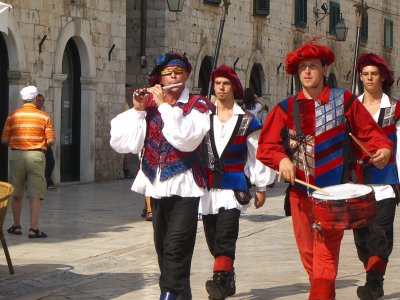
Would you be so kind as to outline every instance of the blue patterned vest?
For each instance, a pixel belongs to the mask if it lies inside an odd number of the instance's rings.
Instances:
[[[216,148],[214,135],[212,129],[206,136],[205,141],[207,157],[205,170],[208,180],[208,187],[211,188],[235,190],[248,191],[248,185],[244,172],[244,168],[247,158],[247,146],[246,142],[249,135],[255,131],[261,129],[261,123],[250,113],[246,110],[245,114],[240,114],[231,137],[220,158]],[[211,128],[213,128],[213,116],[211,116]]]
[[[330,89],[329,101],[325,104],[321,104],[314,100],[303,100],[299,101],[300,111],[300,118],[303,128],[316,129],[308,131],[315,132],[316,135],[304,134],[301,141],[297,138],[294,117],[294,98],[290,97],[279,103],[280,107],[288,114],[287,125],[288,131],[285,143],[285,148],[296,168],[296,178],[306,181],[306,177],[305,172],[308,172],[309,183],[321,187],[333,185],[341,183],[343,172],[343,151],[345,128],[344,90],[335,88]],[[313,119],[312,111],[308,111],[303,107],[304,101],[313,101],[308,109],[314,109],[315,115]],[[302,120],[305,113],[310,118],[306,121]],[[302,185],[296,184],[297,187],[303,190],[307,189]],[[312,120],[316,120],[314,124]]]
[[[362,175],[357,177],[362,178],[364,184],[399,184],[398,170],[396,164],[397,143],[396,124],[400,117],[396,113],[396,106],[399,105],[397,100],[390,99],[390,106],[386,108],[381,108],[379,116],[378,123],[381,127],[387,136],[393,143],[393,154],[387,164],[383,169],[379,169],[374,166],[370,164],[364,163],[365,164],[357,163],[356,166],[356,170],[357,174]]]

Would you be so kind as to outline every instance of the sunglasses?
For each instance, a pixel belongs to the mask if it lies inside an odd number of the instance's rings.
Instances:
[[[173,68],[171,69],[166,69],[162,71],[161,70],[161,75],[164,76],[170,76],[172,73],[177,74],[182,74],[184,73],[184,69],[180,68]]]

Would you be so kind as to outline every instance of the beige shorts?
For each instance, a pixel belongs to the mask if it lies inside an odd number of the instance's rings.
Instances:
[[[30,151],[12,150],[10,156],[11,180],[15,190],[13,196],[18,197],[23,196],[26,191],[26,197],[43,198],[46,189],[45,168],[45,154],[41,151]]]

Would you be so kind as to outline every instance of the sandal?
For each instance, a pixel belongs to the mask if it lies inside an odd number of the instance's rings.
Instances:
[[[147,210],[145,209],[143,209],[141,215],[141,217],[146,218],[147,212]]]
[[[147,212],[146,217],[146,221],[152,221],[152,212]]]
[[[47,236],[47,234],[43,232],[39,231],[39,229],[36,229],[36,230],[32,228],[30,228],[29,231],[30,232],[28,236],[30,238],[46,238]],[[30,234],[33,232],[35,234]]]
[[[21,226],[19,225],[12,225],[8,230],[7,228],[7,232],[11,234],[18,235],[22,235]]]

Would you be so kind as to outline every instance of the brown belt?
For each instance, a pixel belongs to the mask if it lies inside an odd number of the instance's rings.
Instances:
[[[20,151],[35,151],[46,152],[42,149],[18,149],[12,148],[9,150],[15,151],[13,150]]]

